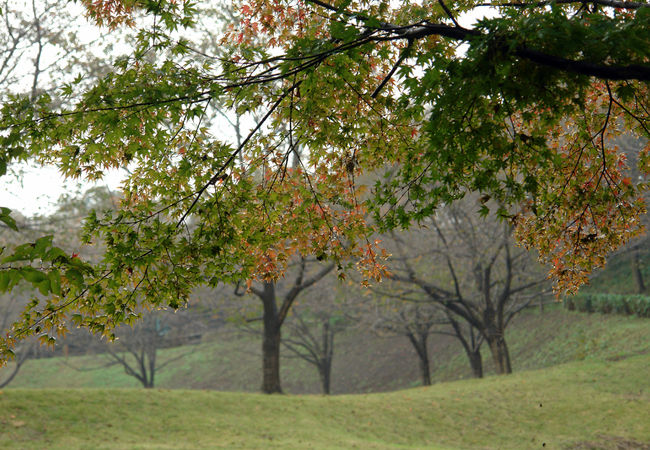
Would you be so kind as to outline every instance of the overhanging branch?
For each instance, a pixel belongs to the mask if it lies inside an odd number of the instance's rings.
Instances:
[[[547,67],[588,76],[593,76],[597,78],[611,80],[629,80],[650,81],[650,66],[638,64],[622,65],[613,65],[599,64],[583,60],[575,60],[549,54],[522,45],[515,47],[511,54]],[[417,40],[432,36],[439,36],[468,42],[473,39],[488,36],[476,30],[463,28],[441,24],[423,22],[406,29],[400,26],[399,30],[388,28],[381,29],[392,34],[388,36],[377,36],[372,40],[380,41],[403,40]]]

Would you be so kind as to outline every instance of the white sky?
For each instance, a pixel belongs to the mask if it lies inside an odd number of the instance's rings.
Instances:
[[[27,217],[37,215],[46,215],[55,211],[57,199],[65,193],[80,193],[94,186],[106,186],[113,190],[117,189],[122,178],[118,171],[110,172],[102,182],[90,183],[64,179],[55,167],[42,167],[36,168],[22,165],[23,173],[19,180],[10,175],[0,178],[0,206],[7,207]]]

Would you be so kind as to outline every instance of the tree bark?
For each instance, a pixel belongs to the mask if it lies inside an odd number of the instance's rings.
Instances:
[[[331,329],[330,324],[330,318],[327,317],[322,320],[322,341],[323,357],[319,366],[323,393],[326,395],[330,395],[331,374],[331,370],[333,355],[333,344],[334,330]]]
[[[330,395],[331,391],[330,392],[331,378],[331,360],[323,360],[319,366],[319,372],[321,381],[322,391],[324,395]]]
[[[635,279],[637,289],[637,293],[642,294],[646,293],[646,287],[644,282],[643,275],[640,269],[640,264],[639,251],[638,247],[633,250],[632,259],[632,269]]]
[[[280,381],[280,355],[281,333],[275,294],[275,287],[273,283],[265,282],[261,298],[263,303],[263,322],[264,326],[262,351],[263,355],[263,373],[262,392],[269,394],[276,393],[282,393]]]
[[[483,374],[482,357],[480,350],[476,350],[472,351],[473,350],[466,349],[466,353],[470,362],[473,377],[478,378],[483,378]]]
[[[420,358],[420,366],[423,386],[431,386],[430,365],[428,357],[429,356],[425,356]]]
[[[508,348],[503,333],[492,333],[486,334],[485,338],[488,343],[495,365],[496,372],[500,375],[512,373],[511,363]]]
[[[417,336],[412,333],[408,333],[407,335],[418,356],[421,374],[422,384],[425,386],[431,386],[430,365],[428,356],[427,339],[429,334],[420,334]]]

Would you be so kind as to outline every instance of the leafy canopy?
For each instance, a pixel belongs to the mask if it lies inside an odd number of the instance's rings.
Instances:
[[[486,215],[488,198],[500,206],[497,213],[514,225],[520,243],[537,250],[560,291],[574,291],[607,254],[639,232],[644,180],[626,176],[626,157],[615,146],[615,137],[623,132],[649,138],[650,10],[645,3],[615,0],[515,2],[445,1],[395,2],[384,1],[256,0],[238,2],[224,31],[218,33],[211,5],[182,0],[83,0],[89,17],[99,25],[131,28],[137,40],[132,54],[116,60],[112,70],[87,90],[80,78],[62,88],[55,99],[45,96],[34,102],[16,96],[2,107],[1,169],[18,157],[33,157],[58,166],[67,177],[100,178],[108,168],[130,167],[119,212],[89,216],[85,228],[86,242],[103,242],[107,253],[99,266],[75,266],[74,258],[48,255],[50,240],[2,259],[2,290],[12,288],[19,274],[50,297],[32,303],[3,345],[30,333],[42,333],[48,339],[65,330],[65,319],[109,336],[116,324],[133,320],[139,302],[149,307],[181,306],[196,283],[279,278],[292,255],[311,253],[337,261],[342,272],[355,260],[368,280],[385,275],[379,243],[369,238],[375,231],[409,226],[470,191],[479,191],[484,201],[476,207]],[[234,114],[255,113],[259,119],[238,145],[232,145],[212,123],[217,110]],[[650,146],[638,154],[639,170],[647,176],[650,171]],[[483,16],[488,7],[494,13],[470,26],[460,26],[460,16]],[[3,210],[0,219],[11,226],[11,217]]]

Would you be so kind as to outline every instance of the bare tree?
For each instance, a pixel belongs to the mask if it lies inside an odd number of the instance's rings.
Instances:
[[[480,350],[483,339],[480,333],[470,324],[457,318],[454,314],[427,299],[427,297],[410,289],[400,289],[405,283],[390,283],[390,287],[380,289],[373,287],[376,300],[381,306],[375,310],[376,318],[372,326],[374,330],[382,333],[386,332],[407,337],[418,357],[419,361],[423,385],[429,385],[431,381],[431,374],[428,345],[429,338],[433,335],[447,335],[459,340],[467,356],[473,376],[477,378],[483,377],[482,355]]]
[[[34,355],[37,343],[31,339],[20,343],[14,351],[15,357],[12,364],[0,369],[0,389],[6,386],[13,380],[20,370],[25,362]],[[20,292],[15,292],[11,295],[4,295],[0,297],[0,331],[5,330],[19,313],[21,308],[28,300],[29,296],[20,295]]]
[[[90,79],[107,71],[108,62],[106,54],[115,42],[119,40],[114,34],[110,40],[94,29],[89,36],[87,24],[73,11],[77,7],[64,0],[30,0],[23,2],[12,0],[0,0],[0,9],[2,13],[0,20],[0,86],[4,87],[1,97],[11,93],[28,93],[31,99],[35,100],[44,91],[55,97],[55,91],[64,82],[74,79],[82,67]]]
[[[379,333],[389,333],[407,337],[418,357],[422,383],[425,387],[431,385],[431,367],[429,356],[428,340],[435,328],[444,322],[444,313],[436,306],[432,304],[412,303],[403,303],[384,307],[381,314],[372,328]]]
[[[344,323],[345,319],[341,316],[335,316],[327,312],[299,314],[294,308],[291,321],[286,324],[288,334],[281,339],[285,347],[298,357],[315,366],[318,371],[323,394],[329,395],[331,391],[331,373],[334,350],[334,340],[335,334],[345,328]]]
[[[261,390],[265,393],[281,393],[280,372],[280,361],[281,329],[292,306],[301,292],[325,277],[335,267],[332,263],[325,266],[317,265],[317,270],[309,276],[307,268],[309,262],[314,263],[301,256],[298,261],[296,275],[292,283],[279,283],[286,286],[283,293],[278,292],[278,283],[271,281],[266,281],[258,285],[251,285],[250,292],[259,298],[262,304],[263,311],[261,319],[263,323],[262,364],[263,380]],[[247,293],[238,285],[235,290],[235,295],[242,296]]]
[[[104,348],[111,361],[101,367],[121,365],[127,375],[134,377],[141,383],[144,388],[153,388],[155,384],[156,374],[173,362],[185,357],[194,351],[184,351],[175,356],[166,358],[162,361],[158,358],[160,349],[187,343],[184,339],[179,339],[179,335],[188,335],[187,327],[182,325],[178,320],[174,321],[172,314],[159,311],[146,313],[142,319],[132,327],[126,326],[119,327],[117,335],[118,339],[114,343],[105,343]]]
[[[459,321],[465,322],[471,327],[463,335],[468,345],[463,344],[467,353],[471,349],[476,350],[480,340],[476,340],[473,332],[474,328],[489,346],[497,373],[502,374],[511,373],[512,368],[505,336],[506,328],[514,316],[528,305],[537,296],[541,295],[540,287],[545,279],[531,255],[523,249],[514,248],[510,224],[491,217],[480,217],[469,210],[477,204],[467,200],[444,208],[422,228],[411,235],[409,239],[417,241],[418,249],[425,249],[414,258],[412,248],[409,257],[405,238],[395,236],[394,242],[400,256],[393,266],[393,280],[418,287],[428,300],[444,308],[452,320],[452,328],[460,327]],[[470,358],[476,375],[479,371],[477,359]],[[465,338],[471,337],[472,343]]]

